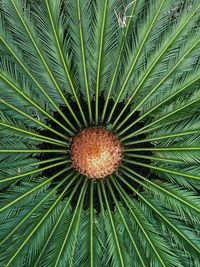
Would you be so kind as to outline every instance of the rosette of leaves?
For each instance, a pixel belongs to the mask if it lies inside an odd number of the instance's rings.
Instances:
[[[171,267],[200,267],[200,199],[199,195],[200,181],[200,117],[199,108],[200,92],[199,88],[200,70],[199,60],[200,50],[200,4],[199,0],[76,0],[0,0],[0,7],[0,265],[17,267],[100,266]],[[122,160],[112,174],[101,179],[92,179],[78,171],[73,166],[70,149],[73,138],[84,129],[102,127],[116,137],[123,146]]]

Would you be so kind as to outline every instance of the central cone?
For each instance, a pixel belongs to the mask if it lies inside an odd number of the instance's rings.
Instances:
[[[71,155],[72,163],[75,169],[89,178],[94,179],[99,179],[104,178],[112,174],[118,167],[120,163],[122,158],[122,154],[123,150],[122,145],[118,138],[112,133],[101,127],[94,128],[89,128],[85,129],[72,139],[71,148]]]

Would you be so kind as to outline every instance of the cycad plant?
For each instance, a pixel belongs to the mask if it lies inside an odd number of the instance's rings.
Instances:
[[[200,164],[200,114],[199,110],[200,92],[200,57],[200,0],[0,0],[0,266],[27,267],[68,267],[72,266],[111,267],[200,267]]]

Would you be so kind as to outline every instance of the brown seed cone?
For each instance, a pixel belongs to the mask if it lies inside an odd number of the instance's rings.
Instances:
[[[112,174],[118,167],[122,159],[123,148],[121,143],[117,137],[112,133],[101,127],[94,128],[89,128],[85,129],[72,139],[71,146],[71,155],[72,163],[75,169],[86,176],[91,179],[99,179],[104,178]]]

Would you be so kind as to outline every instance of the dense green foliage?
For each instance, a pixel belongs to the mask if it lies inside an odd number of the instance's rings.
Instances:
[[[199,109],[200,95],[200,26],[200,4],[198,0],[105,0],[0,0],[0,266],[27,267],[109,266],[138,267],[200,267],[200,113]],[[72,168],[69,149],[71,137],[84,128],[101,124],[118,135],[124,146],[124,158],[118,170],[113,176],[101,181],[92,181],[81,175]]]

